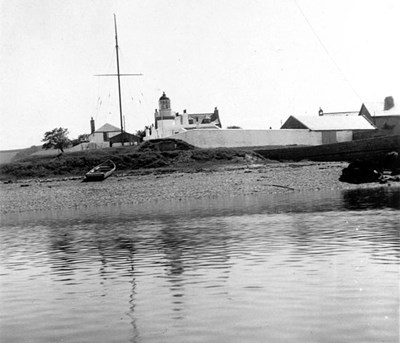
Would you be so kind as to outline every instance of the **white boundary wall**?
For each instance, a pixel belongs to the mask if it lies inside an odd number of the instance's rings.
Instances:
[[[95,149],[101,149],[108,148],[110,147],[109,142],[101,143],[94,143],[84,142],[73,147],[64,149],[65,154],[66,153],[73,152],[90,150]],[[57,155],[60,154],[60,150],[56,149],[50,149],[48,150],[40,150],[31,155],[36,156],[53,155]],[[113,144],[113,148],[115,146],[121,145],[119,144]]]
[[[307,129],[303,130],[295,129],[273,130],[257,130],[235,129],[226,129],[212,130],[200,129],[198,130],[194,129],[168,137],[182,140],[197,147],[204,148],[229,147],[242,147],[265,146],[305,145],[322,145],[322,136],[321,132],[311,131]]]

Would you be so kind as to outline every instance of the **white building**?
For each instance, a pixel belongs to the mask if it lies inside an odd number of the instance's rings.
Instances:
[[[389,134],[400,134],[400,107],[395,105],[394,100],[392,96],[387,96],[384,101],[378,102],[368,102],[363,104],[360,110],[360,115],[364,116],[370,120],[377,127],[381,130],[385,131]]]
[[[221,124],[217,107],[216,106],[213,113],[199,113],[189,114],[185,109],[182,114],[172,111],[171,106],[171,102],[164,92],[159,101],[159,110],[155,109],[154,122],[150,127],[146,129],[146,133],[144,140],[156,139],[170,137],[174,135],[195,129],[203,129],[212,130],[221,128]]]
[[[321,134],[322,144],[325,144],[349,141],[353,140],[355,134],[361,132],[372,132],[376,131],[376,127],[367,119],[363,116],[353,115],[329,115],[321,114],[318,116],[290,116],[282,126],[281,129],[307,129],[314,132],[318,132]]]
[[[108,123],[105,124],[99,128],[100,129],[95,130],[94,121],[92,117],[90,124],[91,122],[91,133],[88,138],[90,143],[95,143],[98,145],[102,145],[109,146],[109,142],[111,138],[121,133],[121,129]]]

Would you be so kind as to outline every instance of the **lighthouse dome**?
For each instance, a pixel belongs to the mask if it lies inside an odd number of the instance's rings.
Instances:
[[[170,100],[166,95],[164,91],[163,93],[159,100],[161,101],[162,100]]]
[[[163,93],[159,100],[159,107],[160,111],[167,110],[169,110],[170,112],[171,106],[170,100],[166,95],[164,91]]]

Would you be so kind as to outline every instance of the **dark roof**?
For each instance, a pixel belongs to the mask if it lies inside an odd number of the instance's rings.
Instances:
[[[166,95],[164,91],[163,93],[159,100],[170,100]]]
[[[219,112],[216,107],[215,112],[211,113],[196,113],[188,114],[188,118],[196,120],[197,117],[201,123],[202,122],[206,119],[211,123],[212,123],[221,128],[221,121],[219,116]]]
[[[140,137],[126,132],[124,132],[123,135],[124,138],[123,139],[124,142],[140,142]],[[121,142],[121,133],[119,134],[114,136],[109,139],[112,143],[116,143]]]

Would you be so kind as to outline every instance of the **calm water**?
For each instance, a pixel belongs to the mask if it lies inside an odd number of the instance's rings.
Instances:
[[[108,207],[74,211],[52,212],[2,216],[0,232],[0,342],[255,342],[399,342],[399,255],[400,189],[385,188],[376,190],[284,195],[158,204],[150,208],[145,206]]]

